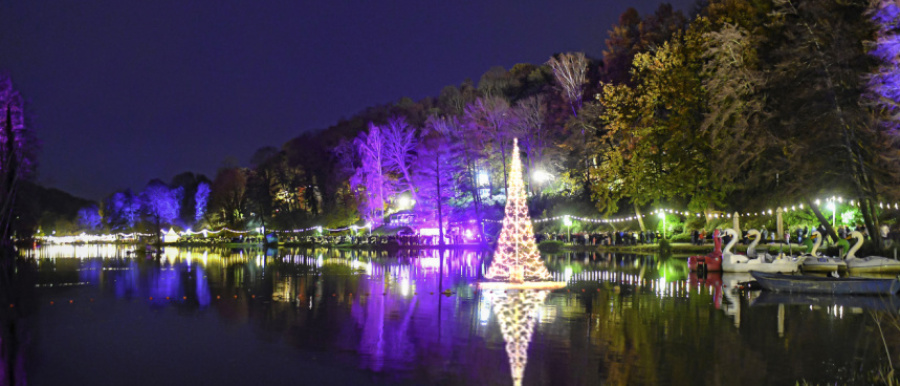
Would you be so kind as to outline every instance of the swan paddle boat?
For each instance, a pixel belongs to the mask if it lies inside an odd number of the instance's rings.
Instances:
[[[799,265],[799,261],[789,256],[782,254],[769,260],[763,257],[752,259],[745,255],[734,254],[731,250],[737,242],[738,237],[735,230],[729,228],[724,232],[732,238],[723,251],[723,272],[741,272],[746,273],[751,271],[755,271],[773,273],[789,273],[798,271]],[[759,235],[759,232],[755,230],[750,230],[747,235],[754,234]],[[755,248],[755,243],[750,245]]]
[[[823,238],[820,232],[814,230],[813,234],[815,242],[810,253],[798,256],[798,259],[802,259],[801,269],[805,272],[831,272],[845,270],[847,269],[847,264],[840,257],[835,257],[819,256],[817,253],[818,248],[821,246]]]
[[[714,251],[706,255],[700,256],[690,256],[688,259],[688,265],[691,272],[696,272],[704,269],[707,272],[718,272],[722,271],[722,241],[719,234],[719,230],[717,229],[713,233],[714,247]]]
[[[770,261],[774,260],[778,256],[769,254],[767,250],[762,251],[761,253],[756,250],[757,246],[762,239],[761,233],[755,229],[751,229],[747,231],[747,238],[753,238],[747,249],[746,256],[751,259],[762,258],[766,261]]]
[[[856,253],[862,246],[864,238],[861,232],[855,231],[850,234],[857,241],[850,249],[846,257],[846,261],[847,269],[852,273],[886,273],[895,274],[900,273],[900,261],[894,260],[889,258],[878,256],[870,256],[863,258],[856,257]]]

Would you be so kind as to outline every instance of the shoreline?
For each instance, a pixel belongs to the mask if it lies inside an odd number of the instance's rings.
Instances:
[[[164,243],[161,247],[179,247],[183,248],[200,247],[245,248],[251,247],[264,248],[317,248],[351,250],[427,250],[436,249],[459,250],[478,250],[493,251],[495,244],[457,244],[441,246],[435,245],[401,245],[392,243],[384,244],[332,244],[294,243],[290,242],[273,244],[255,243],[178,243]],[[564,252],[593,252],[616,253],[660,254],[660,244],[645,244],[621,246],[591,245],[573,245],[565,244],[559,246],[559,250],[542,252],[553,254]],[[671,243],[669,250],[672,255],[697,255],[711,253],[714,249],[713,244],[693,245],[689,243]],[[781,245],[776,243],[756,247],[760,251],[765,250],[771,253],[778,253],[782,251],[786,253],[797,253],[806,249],[806,245],[788,244]],[[91,243],[59,244],[55,245],[92,245],[111,244],[127,246],[156,245],[141,243],[113,242],[115,243]],[[738,244],[735,250],[740,251],[747,246]]]

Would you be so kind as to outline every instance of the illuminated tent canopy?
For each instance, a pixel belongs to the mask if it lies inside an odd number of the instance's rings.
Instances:
[[[173,243],[178,241],[179,239],[179,235],[174,231],[174,227],[173,227],[168,230],[169,231],[164,233],[162,242],[169,243]]]

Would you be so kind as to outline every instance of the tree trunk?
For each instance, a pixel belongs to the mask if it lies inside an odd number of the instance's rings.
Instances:
[[[506,159],[505,146],[500,145],[501,149],[502,162],[504,181],[504,194],[507,198],[508,196],[508,176],[506,163]]]
[[[526,148],[526,160],[527,170],[525,173],[525,182],[527,185],[527,191],[529,191],[534,195],[536,194],[534,184],[534,160],[530,148]]]
[[[158,254],[161,250],[162,241],[161,238],[161,220],[159,215],[155,216],[156,222],[157,247],[157,252]]]
[[[473,198],[473,205],[475,210],[478,228],[477,230],[482,240],[484,240],[485,236],[483,230],[483,222],[480,211],[480,195],[478,194],[477,177],[477,172],[473,166],[472,160],[468,152],[465,152],[466,162],[472,183],[471,193]]]
[[[6,124],[2,129],[6,138],[3,148],[4,154],[2,169],[4,176],[3,182],[2,201],[3,205],[0,213],[2,224],[2,241],[0,241],[0,246],[4,247],[11,245],[10,232],[11,225],[14,219],[13,211],[13,207],[15,196],[15,190],[18,168],[18,162],[15,152],[15,146],[12,121],[11,107],[11,103],[7,103],[6,108]]]
[[[825,226],[827,235],[831,237],[833,241],[834,240],[838,240],[838,236],[828,220],[821,212],[818,206],[807,197],[804,197],[804,199],[810,207],[817,218],[822,225]]]
[[[871,198],[875,196],[874,186],[868,172],[859,148],[855,130],[850,125],[845,118],[843,109],[837,98],[834,81],[827,61],[817,40],[813,39],[816,48],[816,52],[820,58],[826,81],[826,87],[830,90],[830,94],[834,108],[841,125],[844,147],[848,154],[849,161],[855,170],[851,170],[854,184],[860,199],[860,208],[871,237],[875,241],[878,248],[882,248],[882,243],[880,232],[877,228],[877,220]],[[809,23],[803,22],[811,37],[815,35]],[[829,230],[829,224],[825,224]],[[795,6],[789,3],[792,8]]]
[[[868,233],[878,249],[883,249],[881,234],[877,218],[877,212],[874,206],[874,202],[869,199],[865,199],[860,207]]]
[[[435,159],[439,162],[436,162],[436,177],[437,199],[438,218],[439,238],[439,247],[443,248],[445,245],[444,241],[444,237],[442,215],[442,198],[441,187],[440,160],[439,156]]]
[[[417,195],[415,191],[415,188],[410,177],[408,170],[408,168],[404,168],[403,170],[404,178],[406,179],[407,183],[410,193],[412,201],[415,202],[417,201]]]
[[[642,232],[646,231],[639,205],[638,206],[637,202],[633,202],[634,210],[635,210],[635,214],[639,224],[641,232]]]

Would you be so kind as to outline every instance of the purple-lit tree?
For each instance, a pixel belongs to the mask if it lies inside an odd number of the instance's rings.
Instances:
[[[195,201],[195,221],[199,222],[205,216],[207,209],[210,194],[211,190],[209,184],[205,182],[200,182],[197,187],[194,199]]]
[[[103,202],[103,213],[104,221],[110,229],[134,229],[137,222],[140,217],[141,209],[141,202],[140,197],[136,196],[130,189],[114,193]]]
[[[0,233],[4,244],[9,242],[11,225],[16,216],[12,212],[15,207],[17,189],[20,181],[30,176],[34,163],[33,155],[36,147],[36,141],[31,130],[27,129],[24,110],[25,104],[24,99],[14,87],[9,76],[0,74],[0,204]]]
[[[574,53],[562,53],[550,58],[547,63],[552,69],[555,78],[563,96],[570,106],[574,115],[577,116],[582,104],[584,86],[587,82],[586,72],[587,72],[588,61],[584,54],[580,52]]]
[[[387,126],[383,129],[384,143],[384,158],[385,166],[390,170],[399,174],[403,179],[407,186],[411,196],[414,201],[418,201],[416,190],[411,177],[411,165],[415,158],[414,152],[416,145],[415,129],[409,126],[404,118],[400,117],[396,117],[389,120]]]
[[[464,124],[455,116],[447,117],[430,117],[425,124],[426,131],[438,132],[448,137],[451,142],[455,144],[454,149],[458,149],[454,159],[460,163],[463,172],[455,182],[456,188],[461,191],[467,191],[471,196],[473,209],[478,226],[477,227],[479,234],[483,240],[483,204],[481,196],[478,192],[477,175],[479,171],[479,163],[484,156],[484,145],[487,140],[483,133],[472,127]]]
[[[178,217],[179,211],[179,205],[182,192],[178,187],[174,189],[157,179],[150,181],[141,194],[143,206],[145,213],[155,226],[155,231],[157,234],[157,242],[161,243],[161,228],[163,224],[170,225]]]
[[[492,149],[500,151],[504,180],[504,192],[507,192],[508,179],[507,166],[507,154],[506,149],[511,139],[516,117],[506,100],[501,97],[483,97],[476,100],[466,107],[466,123],[469,127],[469,133],[480,132],[492,145]]]
[[[548,139],[547,126],[545,122],[547,113],[546,101],[543,95],[536,95],[520,100],[516,105],[514,111],[517,117],[515,124],[515,134],[519,139],[527,158],[527,167],[526,175],[530,176],[536,170],[536,166],[542,164],[544,156],[544,152],[548,145]]]
[[[180,188],[182,191],[179,213],[176,223],[181,226],[188,228],[193,227],[196,221],[196,215],[197,211],[196,202],[196,195],[198,187],[204,183],[208,185],[210,181],[205,175],[189,172],[185,172],[175,175],[169,184],[170,188]]]
[[[77,214],[77,220],[79,225],[82,229],[91,230],[95,230],[99,228],[102,223],[101,218],[98,207],[95,205],[91,205],[80,209]]]
[[[876,107],[882,109],[885,113],[882,123],[896,141],[900,124],[900,4],[895,0],[881,0],[872,2],[870,12],[877,28],[875,41],[871,45],[870,54],[879,59],[879,65],[869,77],[868,85],[871,99]]]
[[[417,149],[418,156],[415,166],[415,183],[419,190],[420,200],[416,210],[430,212],[436,214],[439,233],[439,245],[444,246],[444,219],[449,211],[449,200],[455,196],[456,179],[464,171],[460,164],[460,145],[451,141],[446,131],[440,131],[444,126],[434,123],[438,118],[430,118],[419,142]]]
[[[368,133],[361,132],[354,143],[359,154],[360,166],[356,169],[356,173],[350,178],[351,186],[355,189],[362,187],[365,191],[365,198],[361,212],[367,213],[366,217],[370,221],[380,223],[383,216],[386,198],[390,195],[391,189],[390,182],[386,175],[385,148],[385,140],[380,127],[370,123]]]

